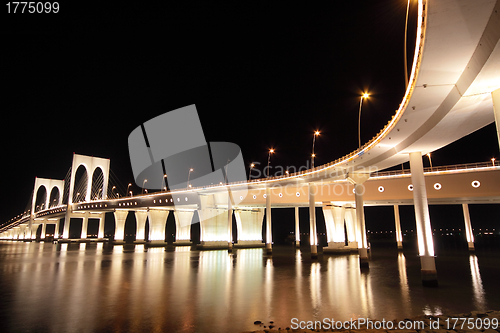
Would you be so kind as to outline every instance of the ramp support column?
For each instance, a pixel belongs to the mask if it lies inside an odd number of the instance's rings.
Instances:
[[[413,188],[413,196],[416,219],[416,223],[418,247],[421,263],[421,269],[422,283],[424,286],[435,287],[438,285],[437,276],[437,272],[435,264],[434,249],[428,204],[425,182],[423,169],[422,156],[422,152],[413,152],[409,154],[410,156],[410,162],[411,176]]]

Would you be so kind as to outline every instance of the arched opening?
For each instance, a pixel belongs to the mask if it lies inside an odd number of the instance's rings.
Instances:
[[[60,192],[58,188],[57,187],[53,187],[50,194],[49,201],[49,208],[54,207],[55,207],[58,205],[60,198]]]
[[[149,240],[149,216],[146,220],[145,225],[145,241],[148,242]]]
[[[100,220],[95,218],[90,218],[88,219],[87,234],[87,238],[98,238],[98,234],[99,224]]]
[[[54,224],[48,224],[46,225],[45,236],[45,240],[50,240],[54,238],[55,230],[56,225]]]
[[[113,212],[106,212],[105,215],[104,235],[104,238],[107,238],[111,240],[114,240],[115,230],[116,226],[115,221],[115,217]]]
[[[91,191],[91,196],[90,200],[98,200],[103,198],[103,191],[104,177],[102,169],[98,166],[94,171],[92,176]]]
[[[200,226],[200,222],[195,222],[197,223],[191,223],[191,241],[193,245],[200,244],[200,237],[201,231]],[[195,211],[193,216],[193,220],[191,221],[200,221],[200,217],[199,216],[198,211]]]
[[[171,213],[170,215],[169,213],[166,223],[165,234],[165,238],[168,243],[172,243],[175,241],[176,229],[175,218],[173,213]]]
[[[42,231],[43,227],[41,223],[37,228],[36,232],[35,233],[35,238],[38,242],[41,238]]]
[[[125,221],[124,232],[124,241],[127,242],[134,242],[136,239],[136,235],[137,225],[135,213],[131,211],[130,210]]]
[[[237,243],[238,237],[238,233],[236,219],[235,215],[233,212],[232,219],[232,238],[233,244]]]
[[[77,202],[81,202],[85,201],[86,197],[87,189],[88,178],[88,174],[86,169],[84,165],[80,165],[77,169],[75,175],[74,183],[73,196],[72,200],[75,204]]]
[[[46,187],[42,185],[38,189],[36,195],[34,210],[36,212],[47,208],[46,206],[45,208],[47,196],[47,192]]]
[[[67,238],[72,239],[80,239],[81,237],[82,230],[83,218],[70,218],[69,237]]]

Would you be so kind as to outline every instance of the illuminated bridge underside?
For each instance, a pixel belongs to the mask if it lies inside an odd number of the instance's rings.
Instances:
[[[497,1],[486,0],[474,1],[428,0],[421,18],[423,40],[417,40],[416,54],[408,89],[395,115],[383,131],[359,150],[337,161],[316,168],[316,172],[308,172],[300,177],[310,180],[330,178],[342,178],[342,174],[349,172],[367,172],[362,168],[368,168],[381,170],[408,161],[410,152],[420,152],[424,154],[434,151],[467,135],[493,122],[494,116],[491,92],[500,87],[500,21],[499,17],[500,5]]]
[[[500,203],[500,166],[481,168],[430,172],[426,172],[426,185],[430,204],[488,203]],[[159,194],[153,194],[148,196],[124,198],[117,200],[75,204],[73,208],[77,211],[111,211],[117,209],[125,209],[132,210],[148,208],[175,210],[173,209],[190,210],[202,209],[197,195],[213,195],[215,188],[209,192],[189,190],[176,192],[176,197],[181,199],[179,203],[171,201],[172,197],[171,193]],[[365,205],[378,205],[413,204],[412,192],[409,188],[411,181],[410,173],[404,174],[373,177],[364,183],[365,192],[363,194]],[[327,203],[332,203],[340,206],[354,202],[353,185],[344,180],[340,181],[325,182],[316,186],[315,202],[317,206]],[[309,205],[308,191],[307,184],[299,183],[273,187],[270,191],[272,207],[305,207]],[[242,202],[233,208],[237,210],[245,210],[255,208],[262,208],[266,207],[265,188],[261,187],[249,187],[247,195]],[[215,208],[227,209],[227,200],[215,201]],[[236,196],[240,193],[235,187],[232,194]],[[220,190],[225,192],[225,187],[221,185]]]

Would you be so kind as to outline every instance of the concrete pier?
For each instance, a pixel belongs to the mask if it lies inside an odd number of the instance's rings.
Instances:
[[[428,206],[427,195],[423,170],[422,156],[422,152],[413,152],[409,154],[410,156],[411,177],[413,186],[413,195],[416,219],[416,224],[418,245],[418,249],[421,261],[421,269],[422,285],[427,286],[434,287],[438,285],[437,272],[435,264],[433,239]]]
[[[309,205],[310,227],[310,238],[311,254],[311,258],[316,259],[318,256],[318,243],[316,223],[315,204],[316,187],[313,183],[309,183]]]

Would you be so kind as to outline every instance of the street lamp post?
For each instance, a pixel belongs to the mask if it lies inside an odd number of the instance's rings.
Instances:
[[[492,164],[494,167],[495,165],[495,161],[496,159],[495,158],[491,158]]]
[[[166,182],[167,174],[164,174],[162,180],[162,187],[166,192],[167,190]]]
[[[147,181],[147,179],[144,179],[142,186],[142,194],[144,194],[144,188],[145,184]]]
[[[431,172],[433,167],[432,164],[431,155],[432,154],[428,153],[426,154],[429,159],[430,166]]]
[[[130,183],[129,183],[127,187],[127,189],[125,195],[126,197],[126,195],[129,191],[129,187],[133,185]],[[131,191],[130,192],[131,194]]]
[[[361,119],[361,112],[363,99],[365,99],[369,97],[369,94],[367,93],[365,93],[361,96],[360,101],[359,111],[358,122],[358,140],[359,148],[361,148],[360,127]]]
[[[248,180],[250,181],[251,175],[251,171],[255,166],[255,164],[253,163],[251,163],[250,167]]]
[[[267,178],[269,178],[269,174],[270,158],[271,154],[274,153],[274,149],[271,148],[269,151],[268,156],[267,171]]]
[[[114,193],[115,188],[116,190],[116,186],[113,186],[111,190],[111,193],[115,194]],[[119,199],[119,194],[117,191],[117,196]]]
[[[190,174],[193,170],[193,168],[190,168],[189,170],[187,183],[187,187],[191,187],[189,183],[190,175]]]
[[[315,154],[314,147],[315,149],[315,140],[317,136],[319,136],[320,133],[317,129],[314,133],[313,137],[312,152],[312,161],[311,165],[313,169],[314,167],[314,159],[316,155]]]

